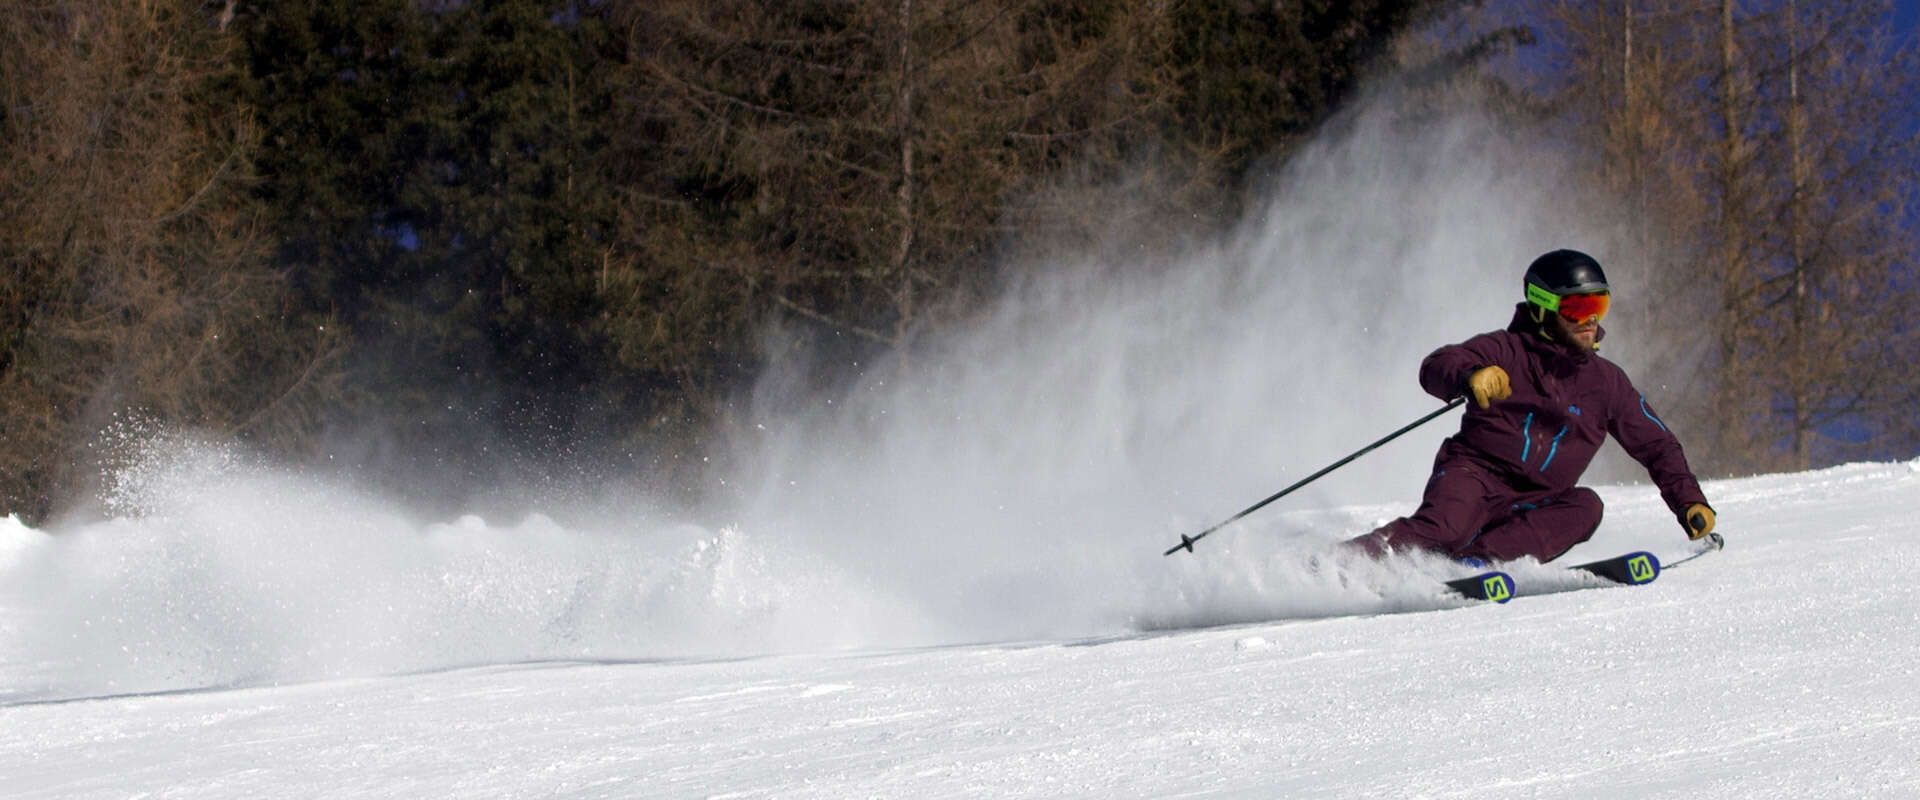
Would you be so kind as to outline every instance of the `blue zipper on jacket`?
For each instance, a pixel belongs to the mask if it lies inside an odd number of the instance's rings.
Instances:
[[[1524,443],[1521,461],[1523,465],[1527,462],[1530,452],[1531,444],[1530,427],[1534,414],[1530,411],[1525,418],[1523,432],[1523,439]]]
[[[1645,417],[1651,421],[1664,432],[1667,429],[1663,422],[1653,415],[1650,411],[1645,400],[1644,394],[1639,395],[1639,403],[1640,409]]]
[[[1540,467],[1541,472],[1545,472],[1557,453],[1558,443],[1567,431],[1567,427],[1563,426],[1553,439],[1551,445],[1548,456]]]

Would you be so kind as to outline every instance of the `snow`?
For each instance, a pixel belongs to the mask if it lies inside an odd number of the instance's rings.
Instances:
[[[534,661],[222,689],[190,686],[115,696],[104,683],[78,697],[30,696],[51,684],[18,679],[68,665],[23,663],[74,652],[21,650],[17,617],[3,652],[10,704],[0,708],[0,783],[8,797],[245,797],[325,794],[376,797],[973,797],[1198,796],[1221,797],[1920,797],[1920,582],[1920,527],[1910,510],[1920,491],[1920,460],[1709,483],[1729,547],[1667,573],[1652,585],[1522,597],[1507,605],[1460,605],[1427,593],[1426,610],[1188,629],[1141,630],[1050,640],[806,652],[748,657]],[[1689,548],[1649,487],[1610,486],[1608,525],[1569,559],[1647,547],[1671,561]],[[1232,529],[1162,567],[1228,573],[1258,529]],[[0,568],[10,582],[60,539],[0,521]],[[1343,590],[1361,611],[1395,609],[1362,580]],[[1516,566],[1523,587],[1554,576],[1549,567]],[[1298,581],[1276,579],[1274,591],[1299,591]]]

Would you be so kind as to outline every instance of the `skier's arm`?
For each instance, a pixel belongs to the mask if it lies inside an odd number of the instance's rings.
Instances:
[[[1499,333],[1489,333],[1477,336],[1459,344],[1445,346],[1433,352],[1423,361],[1419,375],[1422,389],[1445,402],[1468,394],[1468,378],[1475,371],[1483,367],[1498,366],[1509,372],[1513,371],[1518,360],[1507,338]]]
[[[1646,468],[1650,477],[1659,488],[1663,499],[1684,528],[1688,528],[1687,511],[1694,504],[1707,505],[1703,491],[1688,464],[1679,441],[1623,372],[1618,374],[1613,392],[1608,427],[1610,433],[1632,457]]]

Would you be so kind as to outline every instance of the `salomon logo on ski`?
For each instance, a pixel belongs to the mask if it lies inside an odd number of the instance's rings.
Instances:
[[[1652,582],[1657,578],[1661,570],[1660,561],[1653,554],[1642,551],[1630,553],[1613,558],[1577,565],[1573,569],[1581,570],[1617,583],[1629,585],[1640,585]]]
[[[1447,586],[1456,593],[1468,598],[1492,601],[1498,603],[1507,603],[1514,596],[1514,584],[1512,578],[1504,572],[1493,571],[1446,582]]]

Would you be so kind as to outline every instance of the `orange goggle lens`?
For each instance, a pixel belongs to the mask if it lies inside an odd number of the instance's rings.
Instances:
[[[1558,313],[1567,320],[1577,323],[1592,319],[1604,318],[1610,306],[1610,293],[1571,295],[1559,298]]]

